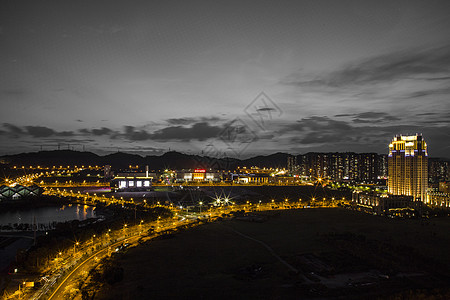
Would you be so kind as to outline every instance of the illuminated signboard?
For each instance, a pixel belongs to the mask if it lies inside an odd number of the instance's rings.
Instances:
[[[204,169],[196,169],[195,168],[194,173],[204,173],[207,171]]]

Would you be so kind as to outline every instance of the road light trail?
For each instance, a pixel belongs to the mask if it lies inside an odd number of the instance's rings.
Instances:
[[[53,293],[49,296],[48,300],[51,300],[64,284],[72,275],[75,272],[81,267],[94,258],[94,257],[99,256],[103,253],[101,252],[106,252],[108,251],[108,247],[113,247],[117,245],[128,239],[124,239],[119,241],[118,241],[98,251],[77,265],[64,279],[55,289]],[[135,239],[139,237],[135,235],[135,236],[128,238],[129,241],[132,237],[133,238]]]
[[[112,244],[111,244],[104,248],[91,255],[91,256],[80,262],[74,264],[77,264],[75,268],[67,275],[65,277],[63,281],[62,280],[55,289],[53,293],[49,296],[48,300],[55,299],[54,297],[59,293],[61,289],[68,280],[72,277],[74,277],[72,275],[87,263],[91,261],[94,257],[103,255],[106,254],[101,252],[106,252],[107,254],[108,248],[113,247],[114,249],[114,246],[119,245],[125,241],[130,243],[131,244],[132,244],[138,241],[138,240],[143,237],[139,234],[135,234],[132,236],[127,238],[123,238],[116,242]],[[35,298],[38,299],[47,291],[45,291]],[[184,220],[182,220],[178,222],[179,226]],[[167,228],[172,228],[177,226],[170,226]],[[168,222],[165,222],[162,226],[166,224]]]

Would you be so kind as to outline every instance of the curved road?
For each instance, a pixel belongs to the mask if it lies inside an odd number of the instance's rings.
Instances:
[[[144,235],[136,235],[121,240],[109,245],[109,246],[102,249],[96,252],[81,262],[60,282],[51,295],[47,298],[48,300],[53,299],[63,299],[64,294],[66,289],[69,285],[73,284],[73,280],[79,275],[85,271],[89,271],[92,266],[92,262],[97,258],[100,259],[107,255],[109,247],[113,249],[118,246],[124,243],[128,243],[132,244],[138,241]]]
[[[129,243],[132,245],[136,243],[141,238],[148,238],[154,235],[136,233],[135,235],[128,237],[122,239],[116,242],[111,244],[104,248],[95,252],[85,259],[81,259],[81,260],[75,263],[76,265],[73,270],[71,270],[69,274],[63,276],[61,281],[57,284],[51,295],[47,298],[48,300],[59,299],[64,299],[64,295],[66,292],[67,287],[74,284],[75,280],[78,276],[84,272],[88,272],[93,266],[96,262],[95,259],[102,259],[107,255],[110,248],[114,249],[116,247],[124,243]],[[189,218],[183,217],[175,222],[177,223],[173,225],[173,221],[167,221],[160,224],[166,229],[172,229],[185,223]],[[38,296],[32,299],[38,299],[48,293],[48,289],[54,284],[50,284],[50,285],[47,289],[42,291]],[[201,216],[206,215],[210,217],[213,214],[204,212],[204,214],[199,214],[195,216],[191,216],[194,220]],[[142,231],[146,232],[145,230]]]
[[[64,296],[66,288],[74,283],[74,279],[78,276],[84,272],[88,272],[95,262],[95,258],[101,259],[108,254],[108,249],[110,248],[114,249],[115,247],[120,245],[124,243],[128,243],[132,244],[136,243],[141,238],[152,237],[152,235],[144,234],[135,234],[135,235],[125,238],[113,243],[89,256],[89,257],[80,262],[78,262],[75,268],[67,275],[64,278],[56,287],[52,294],[47,298],[48,300],[55,299],[64,299]],[[178,225],[182,224],[186,220],[184,219],[177,221]],[[171,226],[167,226],[166,229],[168,229],[172,227],[176,227],[176,225]],[[170,224],[172,222],[164,222],[164,225]]]

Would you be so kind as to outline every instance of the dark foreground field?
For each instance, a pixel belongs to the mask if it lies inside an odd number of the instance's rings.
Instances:
[[[178,234],[169,239],[157,240],[130,250],[119,259],[119,263],[124,270],[124,276],[121,282],[105,286],[95,299],[306,299],[322,299],[326,298],[357,299],[363,298],[422,299],[441,294],[443,300],[449,296],[450,256],[450,219],[408,220],[394,220],[341,209],[328,208],[265,212],[264,222],[252,222],[248,220],[226,220],[200,226]]]

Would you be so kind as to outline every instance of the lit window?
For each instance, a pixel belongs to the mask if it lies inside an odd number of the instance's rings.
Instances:
[[[125,188],[126,186],[126,181],[119,181],[119,188]]]
[[[134,181],[130,181],[128,182],[130,187],[134,186]]]
[[[137,181],[136,184],[137,187],[142,187],[142,181]]]
[[[150,185],[150,181],[146,180],[145,182],[144,180],[144,185],[145,187],[149,187]]]

